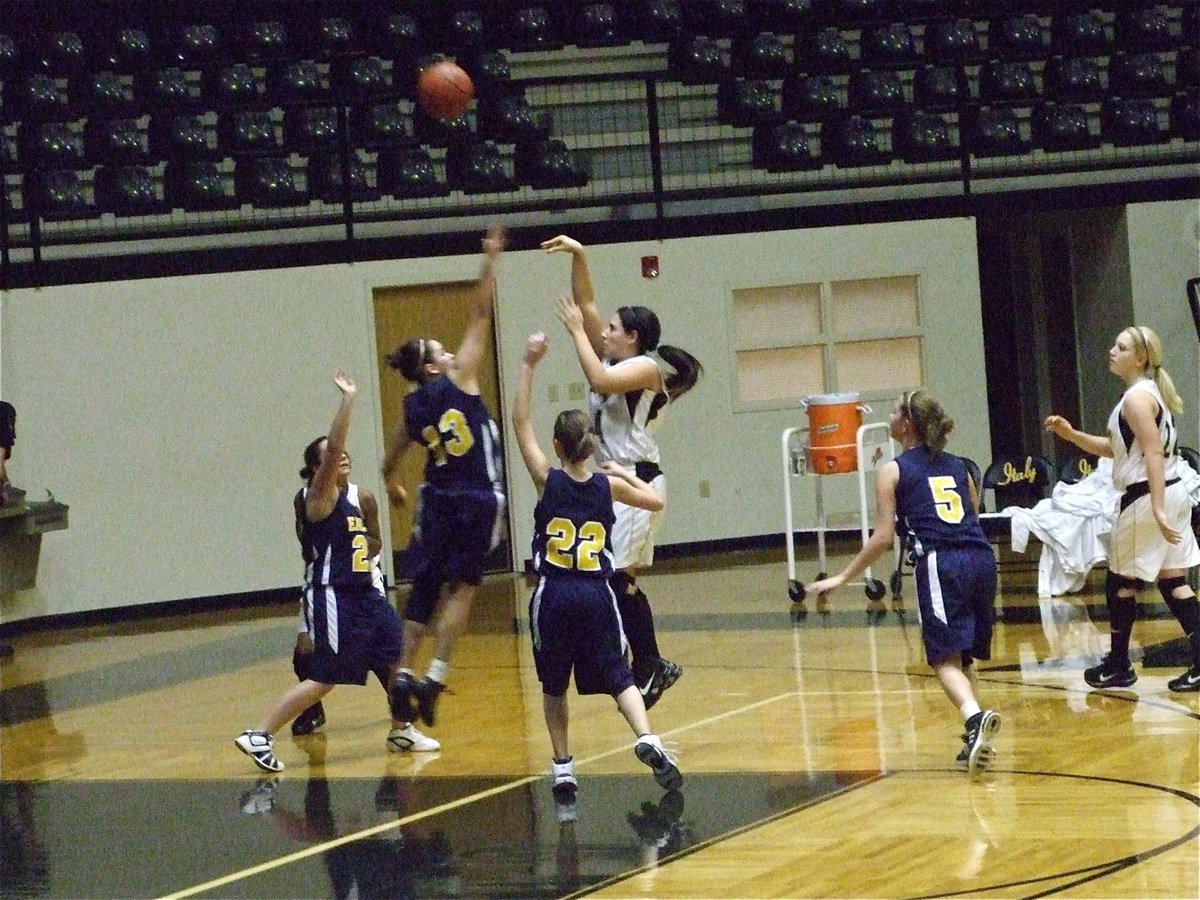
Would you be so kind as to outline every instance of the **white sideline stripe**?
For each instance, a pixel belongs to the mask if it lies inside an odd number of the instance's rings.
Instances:
[[[525,777],[448,802],[432,808],[333,839],[209,881],[164,896],[159,900],[173,900],[192,896],[293,863],[355,841],[381,834],[400,827],[543,779],[545,772]],[[795,697],[797,692],[788,692],[731,710],[658,734],[660,738],[714,723],[784,699]],[[576,761],[581,765],[631,750],[627,745]]]

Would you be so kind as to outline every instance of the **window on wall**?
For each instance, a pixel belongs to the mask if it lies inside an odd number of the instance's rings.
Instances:
[[[735,409],[743,411],[796,407],[803,398],[814,394],[858,392],[866,399],[883,399],[924,383],[922,359],[923,331],[921,325],[918,276],[899,276],[737,289],[733,290],[733,349],[735,377]]]

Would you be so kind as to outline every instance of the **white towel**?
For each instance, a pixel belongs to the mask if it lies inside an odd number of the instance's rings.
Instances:
[[[1044,543],[1039,564],[1038,593],[1042,598],[1081,590],[1091,569],[1107,558],[1107,538],[1119,509],[1120,493],[1112,486],[1112,459],[1101,458],[1094,472],[1076,484],[1059,483],[1053,490],[1051,498],[1043,500],[1030,509],[1009,507],[1005,512],[1011,513],[1011,545],[1014,552],[1024,552],[1031,533]]]

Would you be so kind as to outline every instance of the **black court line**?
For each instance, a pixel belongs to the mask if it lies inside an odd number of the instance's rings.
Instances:
[[[1089,698],[1095,698],[1097,702],[1118,702],[1132,704],[1145,704],[1195,720],[1200,721],[1200,712],[1194,712],[1175,703],[1168,702],[1165,697],[1149,696],[1141,696],[1129,690],[1098,690],[1087,687],[1024,681],[1016,682],[984,677],[992,671],[1006,672],[1007,667],[999,667],[994,670],[980,670],[980,680],[1008,686],[1066,693],[1083,693]],[[918,677],[937,677],[931,674]]]
[[[1023,896],[1029,899],[1053,895],[1139,864],[1171,850],[1200,836],[1200,825],[1190,831],[1165,843],[1136,854],[1083,867],[1021,880],[985,885],[976,884],[961,890],[908,896],[905,900],[935,900],[941,898],[984,894],[988,892],[1043,884],[1064,879],[1075,879],[1064,884]],[[661,867],[803,811],[833,800],[882,780],[915,773],[923,774],[945,771],[961,776],[957,770],[901,770],[888,771],[863,779],[840,790],[811,799],[735,829],[660,857],[651,865],[642,866],[635,871],[617,874],[602,883],[589,885],[584,889],[561,899],[571,900],[627,880],[654,867]],[[990,774],[1018,775],[1045,778],[1066,778],[1144,788],[1174,795],[1200,808],[1200,796],[1166,786],[1126,779],[1042,771],[994,769]]]
[[[1075,879],[1066,883],[1023,896],[1023,900],[1051,896],[1096,880],[1146,861],[1200,837],[1200,824],[1188,832],[1167,842],[1136,854],[1088,866],[1016,881],[1012,881],[985,886],[974,886],[969,890],[911,896],[904,900],[934,900],[938,898],[960,896],[1036,885],[1063,879]],[[1143,788],[1170,794],[1185,800],[1200,808],[1200,796],[1178,789],[1146,782],[1102,776],[1080,775],[1058,772],[1019,770],[994,770],[1009,774],[1091,781]]]
[[[763,827],[779,820],[845,795],[866,786],[877,782],[887,775],[883,773],[875,773],[841,789],[822,796],[810,799],[757,820],[745,824],[724,834],[717,835],[659,858],[652,866],[657,867],[674,862],[718,844]],[[634,870],[614,876],[600,883],[588,886],[586,890],[568,895],[560,900],[571,900],[624,881],[650,869],[652,865],[645,865]]]

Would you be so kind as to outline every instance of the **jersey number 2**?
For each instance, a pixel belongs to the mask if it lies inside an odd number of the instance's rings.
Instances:
[[[605,530],[602,524],[594,521],[587,522],[577,530],[573,522],[567,518],[555,517],[546,525],[547,541],[547,561],[561,568],[589,572],[599,571],[601,567],[599,559],[605,543]]]

